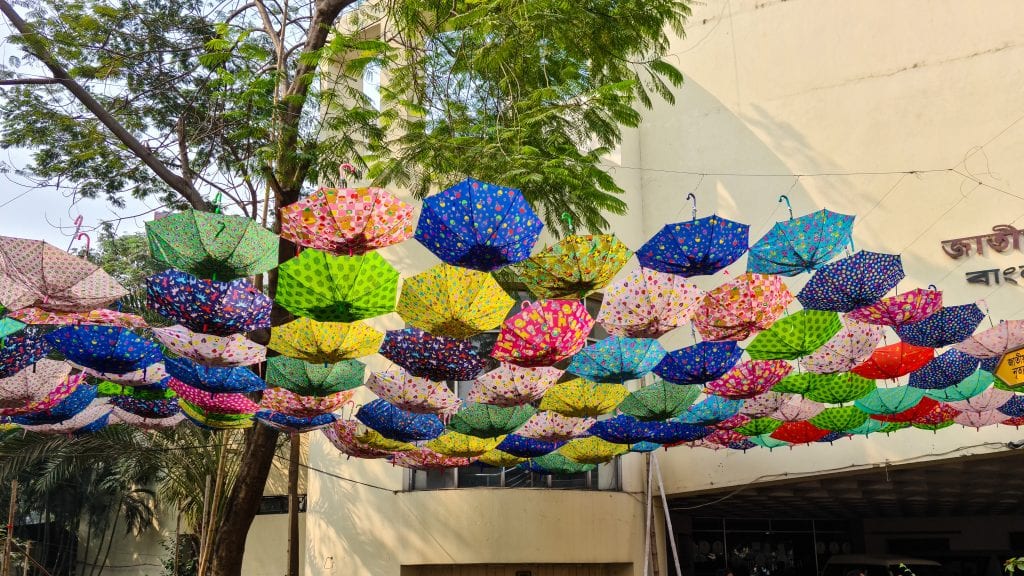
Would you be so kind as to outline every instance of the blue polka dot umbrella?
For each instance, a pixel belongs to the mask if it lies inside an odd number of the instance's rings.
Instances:
[[[63,327],[47,335],[47,340],[65,356],[70,362],[97,372],[120,374],[142,370],[164,359],[160,346],[154,342],[143,338],[124,328],[94,325],[75,325]]]
[[[652,371],[665,380],[675,384],[701,384],[719,378],[738,363],[743,353],[737,342],[732,341],[722,342],[703,342],[668,353]]]
[[[249,369],[241,367],[231,368],[223,368],[203,366],[184,358],[166,359],[165,365],[168,372],[173,378],[190,386],[211,393],[247,393],[262,390],[266,388],[265,382]]]
[[[284,432],[293,433],[307,432],[324,428],[334,423],[337,419],[336,415],[330,413],[307,417],[298,417],[270,410],[261,410],[256,412],[256,418],[262,423]]]
[[[985,313],[975,304],[970,304],[944,307],[922,321],[897,327],[896,330],[902,341],[915,345],[936,348],[948,346],[959,343],[971,336],[985,317]]]
[[[973,374],[980,364],[979,359],[954,349],[950,349],[937,356],[921,368],[911,373],[908,384],[912,387],[924,389],[938,389],[956,385]]]
[[[441,435],[445,431],[445,427],[440,418],[432,414],[416,414],[404,411],[381,399],[377,399],[363,406],[357,411],[356,418],[368,427],[376,431],[386,438],[406,442],[431,440]]]
[[[747,251],[749,244],[749,226],[713,215],[708,217],[666,225],[636,252],[641,265],[646,268],[687,277],[713,274],[733,263]]]
[[[797,298],[805,309],[846,312],[875,303],[898,284],[905,276],[899,255],[861,251],[826,265],[817,270],[802,290],[798,293]]]
[[[643,421],[628,415],[620,415],[613,418],[595,423],[590,429],[591,434],[609,442],[620,444],[633,444],[644,441],[666,444],[699,440],[712,432],[710,427],[682,423],[677,421]]]
[[[838,255],[845,248],[852,245],[851,235],[854,217],[823,209],[807,215],[776,223],[770,231],[750,248],[747,272],[792,276],[818,269]]]

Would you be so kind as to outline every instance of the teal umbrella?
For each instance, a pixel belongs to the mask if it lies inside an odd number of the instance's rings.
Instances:
[[[793,276],[818,269],[842,252],[844,248],[852,247],[852,228],[854,216],[836,213],[825,209],[794,219],[790,208],[790,220],[777,222],[769,232],[749,249],[747,272],[788,276]],[[781,195],[780,201],[784,200],[789,204],[788,198]]]

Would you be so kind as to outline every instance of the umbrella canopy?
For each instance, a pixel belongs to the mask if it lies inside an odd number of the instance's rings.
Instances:
[[[605,287],[615,276],[631,256],[630,250],[613,235],[573,235],[564,238],[554,245],[546,248],[514,267],[518,277],[535,297],[545,299],[579,299]]]
[[[691,407],[701,392],[700,386],[694,385],[678,385],[665,382],[659,382],[641,388],[629,394],[617,407],[620,412],[641,420],[664,420],[678,416]]]
[[[566,371],[578,376],[600,382],[612,382],[619,383],[642,378],[657,366],[667,354],[657,340],[642,338],[627,338],[616,336],[610,336],[584,348],[573,357]]]
[[[821,381],[821,375],[813,373],[796,373],[786,377],[772,388],[773,392],[788,394],[797,394],[802,395],[807,393],[817,382]]]
[[[1015,395],[997,409],[1001,412],[1008,416],[1017,418],[1024,417],[1024,395]]]
[[[595,324],[581,301],[559,300],[546,300],[533,303],[523,303],[522,310],[504,321],[496,343],[491,355],[497,360],[524,366],[541,366],[550,365],[574,355],[586,345],[586,339]]]
[[[224,281],[250,276],[265,272],[277,266],[279,238],[251,218],[193,210],[186,211],[145,222],[151,255],[156,261],[168,267],[188,272],[198,277]]]
[[[556,383],[563,373],[561,369],[550,367],[523,367],[503,362],[499,367],[478,377],[467,397],[469,401],[505,407],[527,404],[540,399],[547,390]]]
[[[149,418],[130,413],[115,406],[111,410],[110,424],[120,423],[134,428],[146,430],[157,430],[173,428],[186,419],[185,415],[179,411],[176,415],[163,418]]]
[[[954,417],[953,421],[966,427],[979,428],[1003,423],[1009,418],[1005,415],[997,410],[992,410],[981,412],[962,412]]]
[[[439,454],[447,456],[469,458],[477,457],[494,449],[503,441],[505,437],[489,438],[482,438],[453,431],[449,431],[428,442],[425,447]]]
[[[878,302],[855,309],[847,314],[850,319],[867,323],[892,326],[898,329],[903,326],[920,322],[930,317],[942,308],[942,293],[936,290],[924,289],[915,289],[908,292],[883,299]]]
[[[807,421],[815,426],[827,431],[839,431],[846,432],[862,425],[868,419],[869,415],[855,406],[847,406],[843,407],[837,407],[827,408],[816,416]]]
[[[436,415],[430,414],[417,414],[405,411],[381,399],[377,399],[359,408],[356,414],[358,420],[387,438],[407,442],[430,440],[439,436],[444,432],[444,425]]]
[[[887,424],[877,420],[869,419],[861,425],[847,432],[851,435],[862,435],[867,436],[873,433],[879,432],[885,428]]]
[[[610,461],[617,456],[629,452],[629,444],[619,444],[608,442],[597,437],[587,437],[570,441],[559,449],[558,453],[576,462],[587,464],[598,464]]]
[[[700,441],[700,445],[713,449],[718,449],[726,447],[731,447],[740,443],[745,443],[746,447],[740,449],[748,449],[757,446],[748,442],[745,436],[733,430],[715,430]]]
[[[364,385],[376,395],[403,410],[415,413],[438,414],[448,417],[455,413],[461,405],[461,401],[445,384],[414,376],[403,370],[397,370],[373,373]]]
[[[200,279],[180,271],[168,270],[147,278],[147,306],[161,315],[196,332],[224,336],[271,327],[270,314],[273,304],[270,298],[258,291],[251,283],[244,279],[222,282]]]
[[[747,251],[749,244],[749,226],[714,216],[666,225],[636,252],[641,266],[658,271],[688,277],[713,274],[733,263]]]
[[[334,412],[350,401],[354,394],[354,390],[349,390],[338,392],[325,396],[306,396],[300,395],[283,388],[268,388],[263,394],[260,403],[262,409],[273,411],[296,417],[305,418],[314,417],[322,414]]]
[[[993,388],[989,388],[982,392],[969,398],[956,401],[950,401],[949,404],[955,408],[963,412],[989,412],[997,409],[1014,396],[1013,392]]]
[[[91,310],[84,312],[60,312],[45,310],[41,308],[32,307],[19,310],[10,313],[8,317],[32,325],[66,325],[89,324],[117,326],[125,328],[148,328],[147,322],[140,316],[103,308]]]
[[[414,234],[414,208],[381,188],[364,188],[320,189],[300,200],[281,209],[281,237],[298,245],[336,254],[360,254],[403,242]]]
[[[283,432],[291,434],[308,432],[324,428],[337,421],[337,416],[331,413],[319,414],[314,416],[300,417],[270,410],[260,410],[255,413],[256,418],[262,423]]]
[[[786,422],[794,422],[808,420],[823,411],[825,407],[822,403],[817,402],[798,396],[788,396],[785,402],[781,404],[775,412],[770,415],[774,418]]]
[[[759,417],[751,420],[734,429],[739,433],[749,437],[767,435],[772,433],[782,426],[783,422],[770,417]]]
[[[244,429],[254,426],[254,413],[223,413],[204,409],[181,398],[179,404],[181,408],[181,413],[193,424],[199,427],[212,430],[235,429]]]
[[[895,344],[882,347],[875,350],[865,361],[853,368],[851,372],[870,379],[894,379],[915,371],[929,363],[934,357],[934,348],[920,347],[901,342]]]
[[[106,306],[127,295],[127,291],[115,280],[98,266],[42,241],[0,236],[0,305],[12,311],[35,306],[53,311],[82,312]]]
[[[251,400],[242,393],[216,393],[191,386],[184,382],[172,378],[169,382],[169,386],[179,397],[179,404],[183,407],[182,400],[203,411],[221,414],[253,414],[259,409],[259,405]]]
[[[458,339],[432,335],[417,328],[407,328],[402,330],[392,330],[387,332],[379,351],[381,355],[408,371],[411,375],[436,381],[454,380],[467,381],[475,379],[486,367],[486,360],[479,355],[475,346],[469,342]]]
[[[623,444],[631,444],[643,441],[647,441],[666,444],[699,440],[712,432],[712,428],[673,421],[642,421],[627,415],[620,415],[613,418],[599,421],[590,428],[590,434],[612,443]]]
[[[540,411],[533,416],[521,427],[516,431],[517,435],[528,438],[550,442],[560,442],[569,440],[576,437],[584,436],[596,421],[594,418],[586,418],[567,416],[551,411]],[[508,451],[505,447],[498,448]]]
[[[529,405],[509,407],[505,408],[486,404],[469,404],[454,414],[448,424],[448,428],[457,432],[483,438],[492,438],[512,433],[519,429],[536,413],[536,409]]]
[[[589,472],[597,468],[597,464],[587,464],[576,462],[558,453],[554,453],[535,458],[518,466],[523,470],[543,475],[569,475]]]
[[[661,444],[649,442],[644,441],[644,442],[635,443],[629,446],[629,451],[635,453],[646,453],[653,452],[658,449],[664,446]]]
[[[37,363],[18,372],[11,376],[0,379],[0,416],[12,416],[39,411],[47,410],[54,407],[75,391],[77,387],[85,381],[85,374],[70,375],[71,366],[65,362],[43,359]]]
[[[694,324],[704,339],[715,341],[728,340],[741,341],[760,331],[766,330],[782,316],[793,297],[780,277],[746,273],[708,292],[703,299],[694,316]]]
[[[792,366],[783,360],[752,360],[741,363],[717,380],[707,383],[706,388],[707,393],[734,399],[741,399],[754,397],[767,391],[782,380],[792,370]]]
[[[849,371],[866,359],[876,348],[878,343],[882,338],[884,329],[880,326],[852,321],[847,318],[843,321],[844,327],[827,342],[815,351],[800,359],[801,366],[810,372],[819,373],[832,373]]]
[[[498,468],[509,468],[514,467],[526,461],[527,458],[520,457],[498,449],[494,449],[483,454],[478,457],[477,461]]]
[[[378,351],[385,335],[362,322],[343,323],[339,322],[320,322],[307,318],[299,318],[286,324],[272,328],[268,347],[285,356],[313,363],[333,363],[369,355]]]
[[[516,434],[510,434],[498,445],[497,449],[520,458],[534,458],[553,452],[563,445],[564,441],[553,442],[524,437]]]
[[[97,371],[87,367],[82,369],[86,374],[95,378],[112,382],[124,386],[153,387],[159,387],[168,377],[163,361],[148,366],[142,369],[124,373],[104,372]]]
[[[913,419],[911,422],[914,427],[929,430],[937,430],[948,426],[952,424],[954,418],[960,414],[960,411],[947,404],[941,402],[937,402],[928,411]]]
[[[979,366],[979,359],[954,349],[950,349],[937,356],[921,368],[910,374],[909,386],[925,389],[939,389],[955,385],[972,375]]]
[[[468,338],[481,332],[497,328],[508,314],[515,302],[488,273],[442,264],[409,278],[404,281],[397,309],[398,314],[409,324],[435,335],[456,338]]]
[[[474,462],[475,458],[445,456],[427,448],[421,448],[411,451],[394,453],[390,458],[394,465],[405,468],[420,470],[428,470],[463,467],[468,466]]]
[[[719,396],[710,396],[699,402],[675,419],[680,422],[694,424],[709,425],[719,423],[737,415],[743,406],[743,401],[730,399]]]
[[[23,426],[32,425],[55,424],[69,419],[86,409],[97,397],[97,387],[86,383],[79,383],[71,393],[65,396],[57,403],[47,408],[40,408],[31,412],[13,416],[10,421]]]
[[[25,430],[41,434],[88,434],[104,428],[108,423],[108,419],[112,409],[106,399],[97,399],[80,411],[69,418],[59,422],[38,424],[21,424]]]
[[[959,383],[944,388],[932,389],[926,389],[923,393],[927,396],[938,401],[946,403],[952,403],[960,401],[968,400],[979,395],[991,388],[994,378],[993,374],[977,368],[973,373]]]
[[[338,420],[322,429],[324,436],[340,451],[348,456],[369,459],[390,457],[391,451],[378,449],[367,445],[358,438],[358,428],[366,428],[357,421],[349,420]]]
[[[897,423],[909,423],[918,418],[931,411],[939,402],[927,397],[922,397],[916,404],[902,411],[891,413],[878,413],[869,415],[871,418],[879,421]],[[884,428],[881,432],[887,432]]]
[[[269,385],[284,388],[294,393],[306,396],[323,396],[359,387],[363,384],[365,365],[357,360],[350,360],[334,364],[308,363],[304,361],[283,356],[271,357],[267,362],[266,380]]]
[[[175,358],[165,360],[166,369],[171,377],[193,387],[212,393],[246,393],[264,390],[266,386],[263,380],[249,369],[240,367],[236,368],[223,368],[202,366],[184,358]]]
[[[855,400],[854,405],[863,412],[873,415],[888,415],[897,414],[913,408],[924,399],[924,394],[921,389],[905,386],[899,386],[890,388],[878,388]]]
[[[294,315],[324,322],[351,322],[375,317],[395,311],[399,274],[380,254],[373,252],[356,256],[333,256],[313,249],[309,249],[279,266],[279,279],[275,301]]]
[[[842,404],[854,401],[865,396],[876,389],[876,382],[852,373],[836,373],[838,374],[819,375],[818,379],[804,395],[807,399],[828,404]]]
[[[846,312],[875,303],[898,284],[905,277],[900,256],[888,254],[861,251],[821,267],[798,294],[797,298],[805,309]]]
[[[547,391],[541,401],[540,410],[549,410],[566,416],[581,417],[593,417],[612,412],[623,400],[629,393],[625,386],[617,384],[598,384],[581,378],[577,378],[554,386]]]
[[[823,209],[818,212],[776,223],[767,234],[750,247],[746,271],[755,273],[793,276],[818,269],[842,252],[845,247],[852,247],[852,229],[854,216],[840,214]]]
[[[819,441],[829,434],[829,431],[819,428],[810,422],[802,421],[786,422],[770,433],[770,438],[792,444],[802,444]]]
[[[9,316],[0,318],[0,340],[1,340],[24,329],[26,324]]]
[[[734,430],[750,421],[752,418],[744,414],[736,414],[723,420],[709,423],[711,425],[717,430]],[[741,400],[727,401],[737,403],[742,407],[745,407],[747,401]],[[683,420],[680,418],[676,418],[676,420]],[[719,397],[711,397],[714,398],[721,398]]]
[[[740,411],[740,415],[756,418],[770,416],[792,396],[771,391],[768,391],[743,401],[742,407]],[[718,423],[718,427],[724,427],[728,422]]]
[[[689,322],[704,295],[703,291],[679,276],[640,267],[625,277],[612,283],[605,292],[597,321],[611,335],[639,338],[657,338]]]
[[[180,409],[177,398],[155,399],[146,399],[127,396],[115,396],[110,398],[110,403],[124,411],[140,417],[152,419],[158,419],[170,417],[179,413]]]
[[[543,226],[519,190],[500,186],[473,179],[465,179],[459,183],[424,200],[420,217],[415,233],[415,238],[442,261],[452,265],[483,271],[491,271],[528,258]]]
[[[225,367],[246,366],[263,362],[266,357],[266,348],[248,339],[240,334],[225,336],[210,335],[193,332],[181,325],[169,327],[154,328],[153,332],[155,337],[172,352],[206,366]]]
[[[1009,352],[1024,347],[1024,320],[1006,320],[993,327],[968,337],[960,343],[953,346],[957,350],[979,358],[993,358],[1000,357]]]
[[[971,336],[986,315],[975,303],[963,305],[944,307],[923,320],[918,322],[897,327],[896,330],[902,341],[915,345],[938,348],[957,344]]]
[[[162,351],[158,345],[123,328],[90,325],[60,327],[46,336],[47,340],[65,356],[72,363],[101,372],[123,373],[143,369],[163,359]]]
[[[721,377],[738,363],[744,350],[734,341],[724,342],[703,342],[668,353],[653,371],[665,380],[675,384],[701,384]]]
[[[765,331],[758,334],[748,346],[746,350],[752,359],[794,359],[809,355],[828,342],[841,330],[842,324],[837,313],[827,311],[801,310],[793,314],[781,318]]]

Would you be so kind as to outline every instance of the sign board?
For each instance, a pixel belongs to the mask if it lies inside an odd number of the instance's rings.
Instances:
[[[1024,348],[1006,353],[1001,359],[995,371],[995,376],[1011,387],[1016,387],[1024,384]]]

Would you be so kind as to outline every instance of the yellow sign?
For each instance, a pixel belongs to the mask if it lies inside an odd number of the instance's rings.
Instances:
[[[1001,359],[999,364],[994,375],[1011,387],[1016,387],[1024,384],[1024,348],[1022,348],[1005,354]]]

